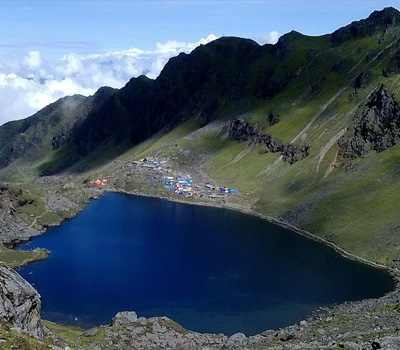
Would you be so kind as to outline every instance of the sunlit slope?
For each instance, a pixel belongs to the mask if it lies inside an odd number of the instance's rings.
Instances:
[[[377,80],[385,81],[393,93],[398,93],[399,85],[395,80],[378,79],[371,85],[366,86],[364,92],[353,95],[350,87],[342,91],[342,86],[331,84],[326,85],[326,90],[332,92],[314,100],[315,108],[299,103],[296,110],[291,106],[286,107],[283,102],[280,111],[282,123],[270,128],[269,133],[291,140],[301,141],[310,145],[310,157],[291,165],[282,161],[279,155],[268,153],[260,155],[261,145],[235,144],[228,144],[208,163],[207,168],[211,176],[239,189],[246,194],[254,210],[282,220],[315,233],[335,243],[349,251],[376,261],[392,265],[398,253],[400,219],[398,215],[400,208],[399,199],[399,160],[400,150],[398,145],[379,153],[371,152],[358,159],[337,161],[338,148],[337,141],[352,123],[352,119],[364,108],[366,93],[374,89]],[[321,106],[326,107],[321,113]]]

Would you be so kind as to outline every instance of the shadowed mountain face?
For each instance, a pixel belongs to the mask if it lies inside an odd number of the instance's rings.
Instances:
[[[331,40],[334,45],[338,45],[346,41],[359,38],[362,38],[375,35],[380,32],[384,32],[389,33],[393,31],[400,23],[400,13],[396,9],[392,8],[386,8],[382,11],[374,11],[367,19],[353,22],[347,26],[346,26],[335,31],[332,35]]]
[[[354,50],[362,50],[366,38],[373,38],[377,44],[397,45],[397,34],[399,30],[400,13],[392,7],[372,13],[368,19],[355,22],[328,35],[317,37],[308,37],[296,32],[289,33],[281,37],[277,44],[260,46],[252,40],[229,37],[225,37],[195,49],[191,54],[182,54],[170,60],[155,81],[142,76],[132,79],[120,90],[105,87],[100,89],[91,97],[74,96],[64,98],[52,104],[25,120],[8,123],[0,127],[0,167],[4,168],[17,161],[34,167],[39,175],[55,174],[68,168],[92,153],[112,149],[111,158],[148,138],[162,129],[166,132],[179,123],[193,117],[200,118],[200,125],[205,125],[229,110],[246,111],[269,100],[295,86],[307,82],[310,98],[324,92],[328,72],[334,72],[344,84],[359,89],[367,78],[368,60],[360,64],[357,71],[366,74],[354,83],[355,74],[349,74],[349,69],[354,63],[346,48],[351,44]],[[382,55],[390,55],[388,65],[383,68],[388,75],[400,69],[398,52],[393,50]],[[326,63],[330,61],[330,68],[326,71]],[[374,55],[373,48],[367,54]],[[324,61],[324,69],[319,68]]]

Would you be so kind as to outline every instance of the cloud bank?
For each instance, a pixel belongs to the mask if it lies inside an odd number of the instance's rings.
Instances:
[[[157,77],[169,59],[183,52],[188,53],[201,44],[206,44],[216,39],[215,35],[211,35],[194,43],[182,42],[170,40],[165,43],[157,43],[155,50],[145,51],[136,48],[86,56],[80,56],[74,53],[67,54],[58,62],[50,63],[43,59],[39,51],[32,51],[18,61],[0,62],[0,126],[8,121],[20,119],[28,117],[47,105],[66,95],[80,94],[87,96],[94,94],[100,86],[108,86],[116,88],[121,88],[132,78],[143,74],[153,79]],[[257,40],[260,44],[277,42],[277,32],[272,32],[261,39]]]

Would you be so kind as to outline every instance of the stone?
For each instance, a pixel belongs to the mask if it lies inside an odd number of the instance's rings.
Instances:
[[[91,328],[93,329],[90,329],[83,333],[82,335],[86,337],[91,337],[96,336],[99,332],[100,331],[96,328]]]
[[[345,343],[345,348],[349,350],[362,350],[362,346],[359,344],[355,342],[351,341]]]
[[[284,342],[288,341],[294,338],[294,334],[290,333],[285,333],[281,335],[280,340]]]
[[[145,329],[142,327],[137,327],[133,329],[132,332],[134,334],[141,334],[145,332]]]
[[[136,312],[132,311],[122,311],[124,312],[119,312],[116,314],[114,318],[112,318],[111,325],[114,326],[124,325],[137,321],[137,316]]]
[[[381,340],[380,345],[382,349],[399,349],[400,347],[400,337],[386,337]]]
[[[347,130],[349,131],[338,140],[339,153],[338,154],[339,159],[343,159],[348,158],[353,159],[360,157],[373,150],[380,153],[388,148],[395,146],[398,142],[400,133],[400,107],[392,95],[381,85],[373,92],[369,96],[367,100],[366,107],[362,114],[357,116],[355,125]]]
[[[229,340],[233,341],[234,343],[243,344],[247,342],[247,337],[242,333],[238,332],[229,337]]]

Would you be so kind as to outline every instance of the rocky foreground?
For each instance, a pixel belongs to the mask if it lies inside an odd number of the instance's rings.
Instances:
[[[372,349],[400,349],[400,292],[394,292],[382,298],[340,305],[319,310],[308,319],[300,322],[300,324],[277,330],[269,330],[257,335],[248,337],[241,333],[237,333],[229,337],[222,334],[203,334],[186,330],[173,321],[166,317],[156,317],[147,319],[143,317],[137,318],[136,313],[132,312],[119,313],[112,321],[111,326],[101,327],[89,330],[79,337],[75,346],[82,347],[82,338],[89,343],[82,348],[101,350],[106,349],[347,349],[351,350]],[[91,342],[90,337],[98,337],[101,334],[101,338]]]

